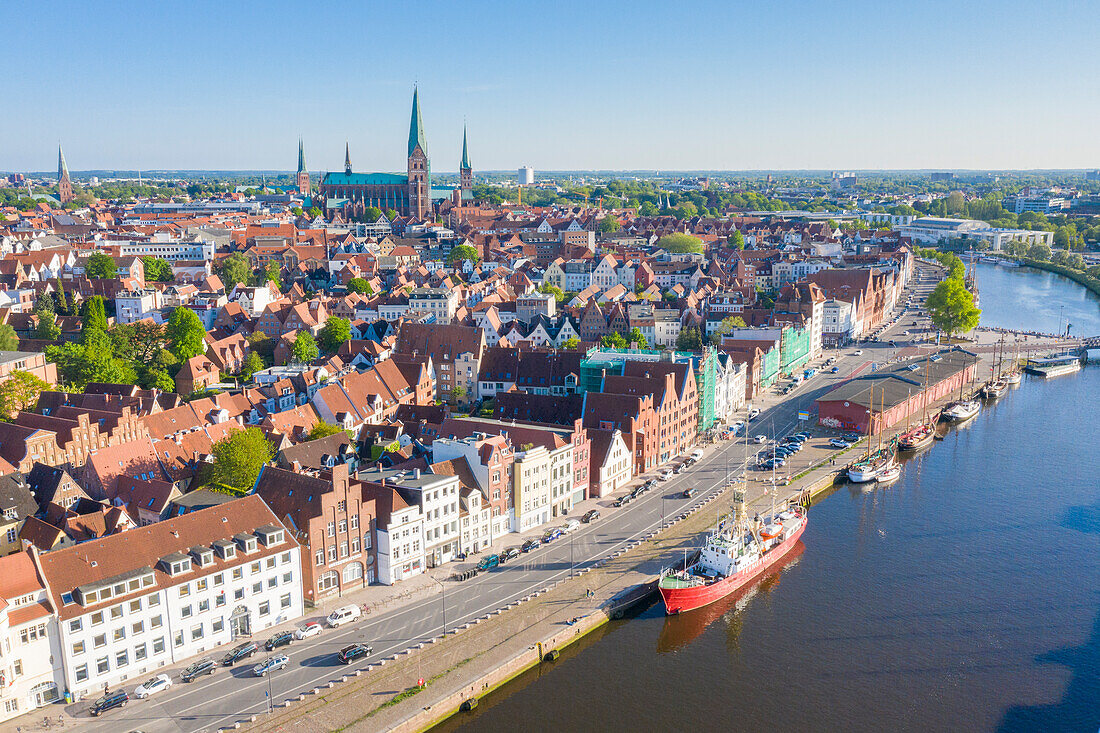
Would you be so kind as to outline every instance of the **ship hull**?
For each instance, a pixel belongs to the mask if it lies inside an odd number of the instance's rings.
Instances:
[[[790,552],[798,543],[806,527],[807,519],[804,515],[801,524],[795,532],[780,544],[762,556],[758,561],[739,573],[708,585],[701,585],[688,588],[659,588],[667,615],[673,615],[703,607],[722,599],[751,581]]]
[[[930,425],[925,428],[914,430],[899,437],[898,444],[898,449],[904,451],[915,451],[925,447],[933,443],[935,436],[935,428]]]

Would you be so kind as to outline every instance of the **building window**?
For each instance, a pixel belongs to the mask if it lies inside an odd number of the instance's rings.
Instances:
[[[162,626],[162,615],[157,615],[150,620],[150,627],[154,629]]]
[[[162,654],[165,650],[165,642],[164,637],[159,637],[153,641],[153,654]]]
[[[82,630],[82,619],[78,618],[70,621],[69,626],[70,632],[78,632]]]
[[[181,612],[181,618],[189,618],[192,614],[192,605],[187,605],[182,607]]]
[[[86,681],[89,677],[87,664],[81,664],[75,668],[75,682],[81,682]]]
[[[82,641],[80,641],[72,644],[72,653],[74,656],[83,654],[85,651],[85,643]]]
[[[96,664],[97,674],[101,675],[107,673],[109,669],[109,659],[106,657],[101,657],[96,660]]]
[[[98,611],[91,615],[91,621],[92,627],[103,623],[104,619],[104,615],[102,611]]]
[[[315,554],[315,565],[320,566],[324,566],[325,562],[324,550],[317,550]]]
[[[100,648],[106,645],[106,634],[98,634],[93,639],[93,648]]]
[[[126,639],[126,633],[125,629],[120,627],[113,630],[113,641],[120,641]]]
[[[149,607],[155,607],[160,605],[160,598],[159,594],[155,594],[148,597],[148,603]]]
[[[203,638],[204,634],[203,628],[203,624],[200,623],[191,628],[191,639],[194,641]]]
[[[128,650],[121,650],[116,653],[116,668],[120,668],[128,665],[129,661],[129,654]]]
[[[337,547],[335,545],[328,547],[328,558],[329,562],[333,562],[337,560]]]
[[[222,617],[219,617],[213,621],[211,626],[212,634],[216,634],[222,632],[224,628],[224,621]]]
[[[184,642],[184,634],[181,630],[175,633],[173,641],[175,647],[179,647],[183,646]]]
[[[261,617],[269,615],[270,611],[270,604],[268,601],[264,601],[259,604],[259,616]]]
[[[139,645],[134,648],[134,657],[135,661],[139,661],[144,660],[147,656],[147,649],[145,643]]]

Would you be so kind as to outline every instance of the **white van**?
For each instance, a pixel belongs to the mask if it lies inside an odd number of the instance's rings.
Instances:
[[[352,622],[360,618],[361,614],[361,609],[356,605],[348,605],[335,610],[327,617],[326,621],[330,627],[336,628],[345,623]]]
[[[703,456],[704,452],[702,448],[697,448],[691,453],[691,458],[696,461],[700,460]]]

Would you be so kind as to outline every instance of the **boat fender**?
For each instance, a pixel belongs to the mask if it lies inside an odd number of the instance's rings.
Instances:
[[[553,662],[560,658],[560,651],[555,649],[547,652],[544,656],[542,661],[549,662]]]

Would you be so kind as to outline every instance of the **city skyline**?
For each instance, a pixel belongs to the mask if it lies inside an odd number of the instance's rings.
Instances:
[[[428,153],[438,171],[457,170],[465,123],[475,170],[509,170],[528,164],[539,170],[738,170],[1085,169],[1100,166],[1100,143],[1090,134],[1100,103],[1059,69],[1087,68],[1100,59],[1086,34],[1100,19],[1098,8],[1071,4],[1048,8],[1012,43],[1027,6],[1017,3],[884,8],[859,2],[825,7],[800,2],[778,7],[711,7],[696,12],[662,6],[560,4],[550,17],[540,8],[424,4],[415,16],[422,32],[408,34],[406,7],[339,8],[343,39],[324,18],[300,17],[288,4],[232,6],[198,3],[201,25],[191,22],[196,5],[84,7],[73,4],[26,8],[6,25],[13,38],[49,38],[53,53],[34,59],[39,73],[10,79],[13,100],[42,94],[43,76],[58,86],[38,120],[13,114],[0,123],[0,135],[21,142],[0,154],[0,170],[48,170],[59,139],[68,150],[73,170],[292,170],[297,138],[303,138],[311,171],[340,170],[346,140],[358,169],[400,170],[408,98],[415,83],[421,89]]]

